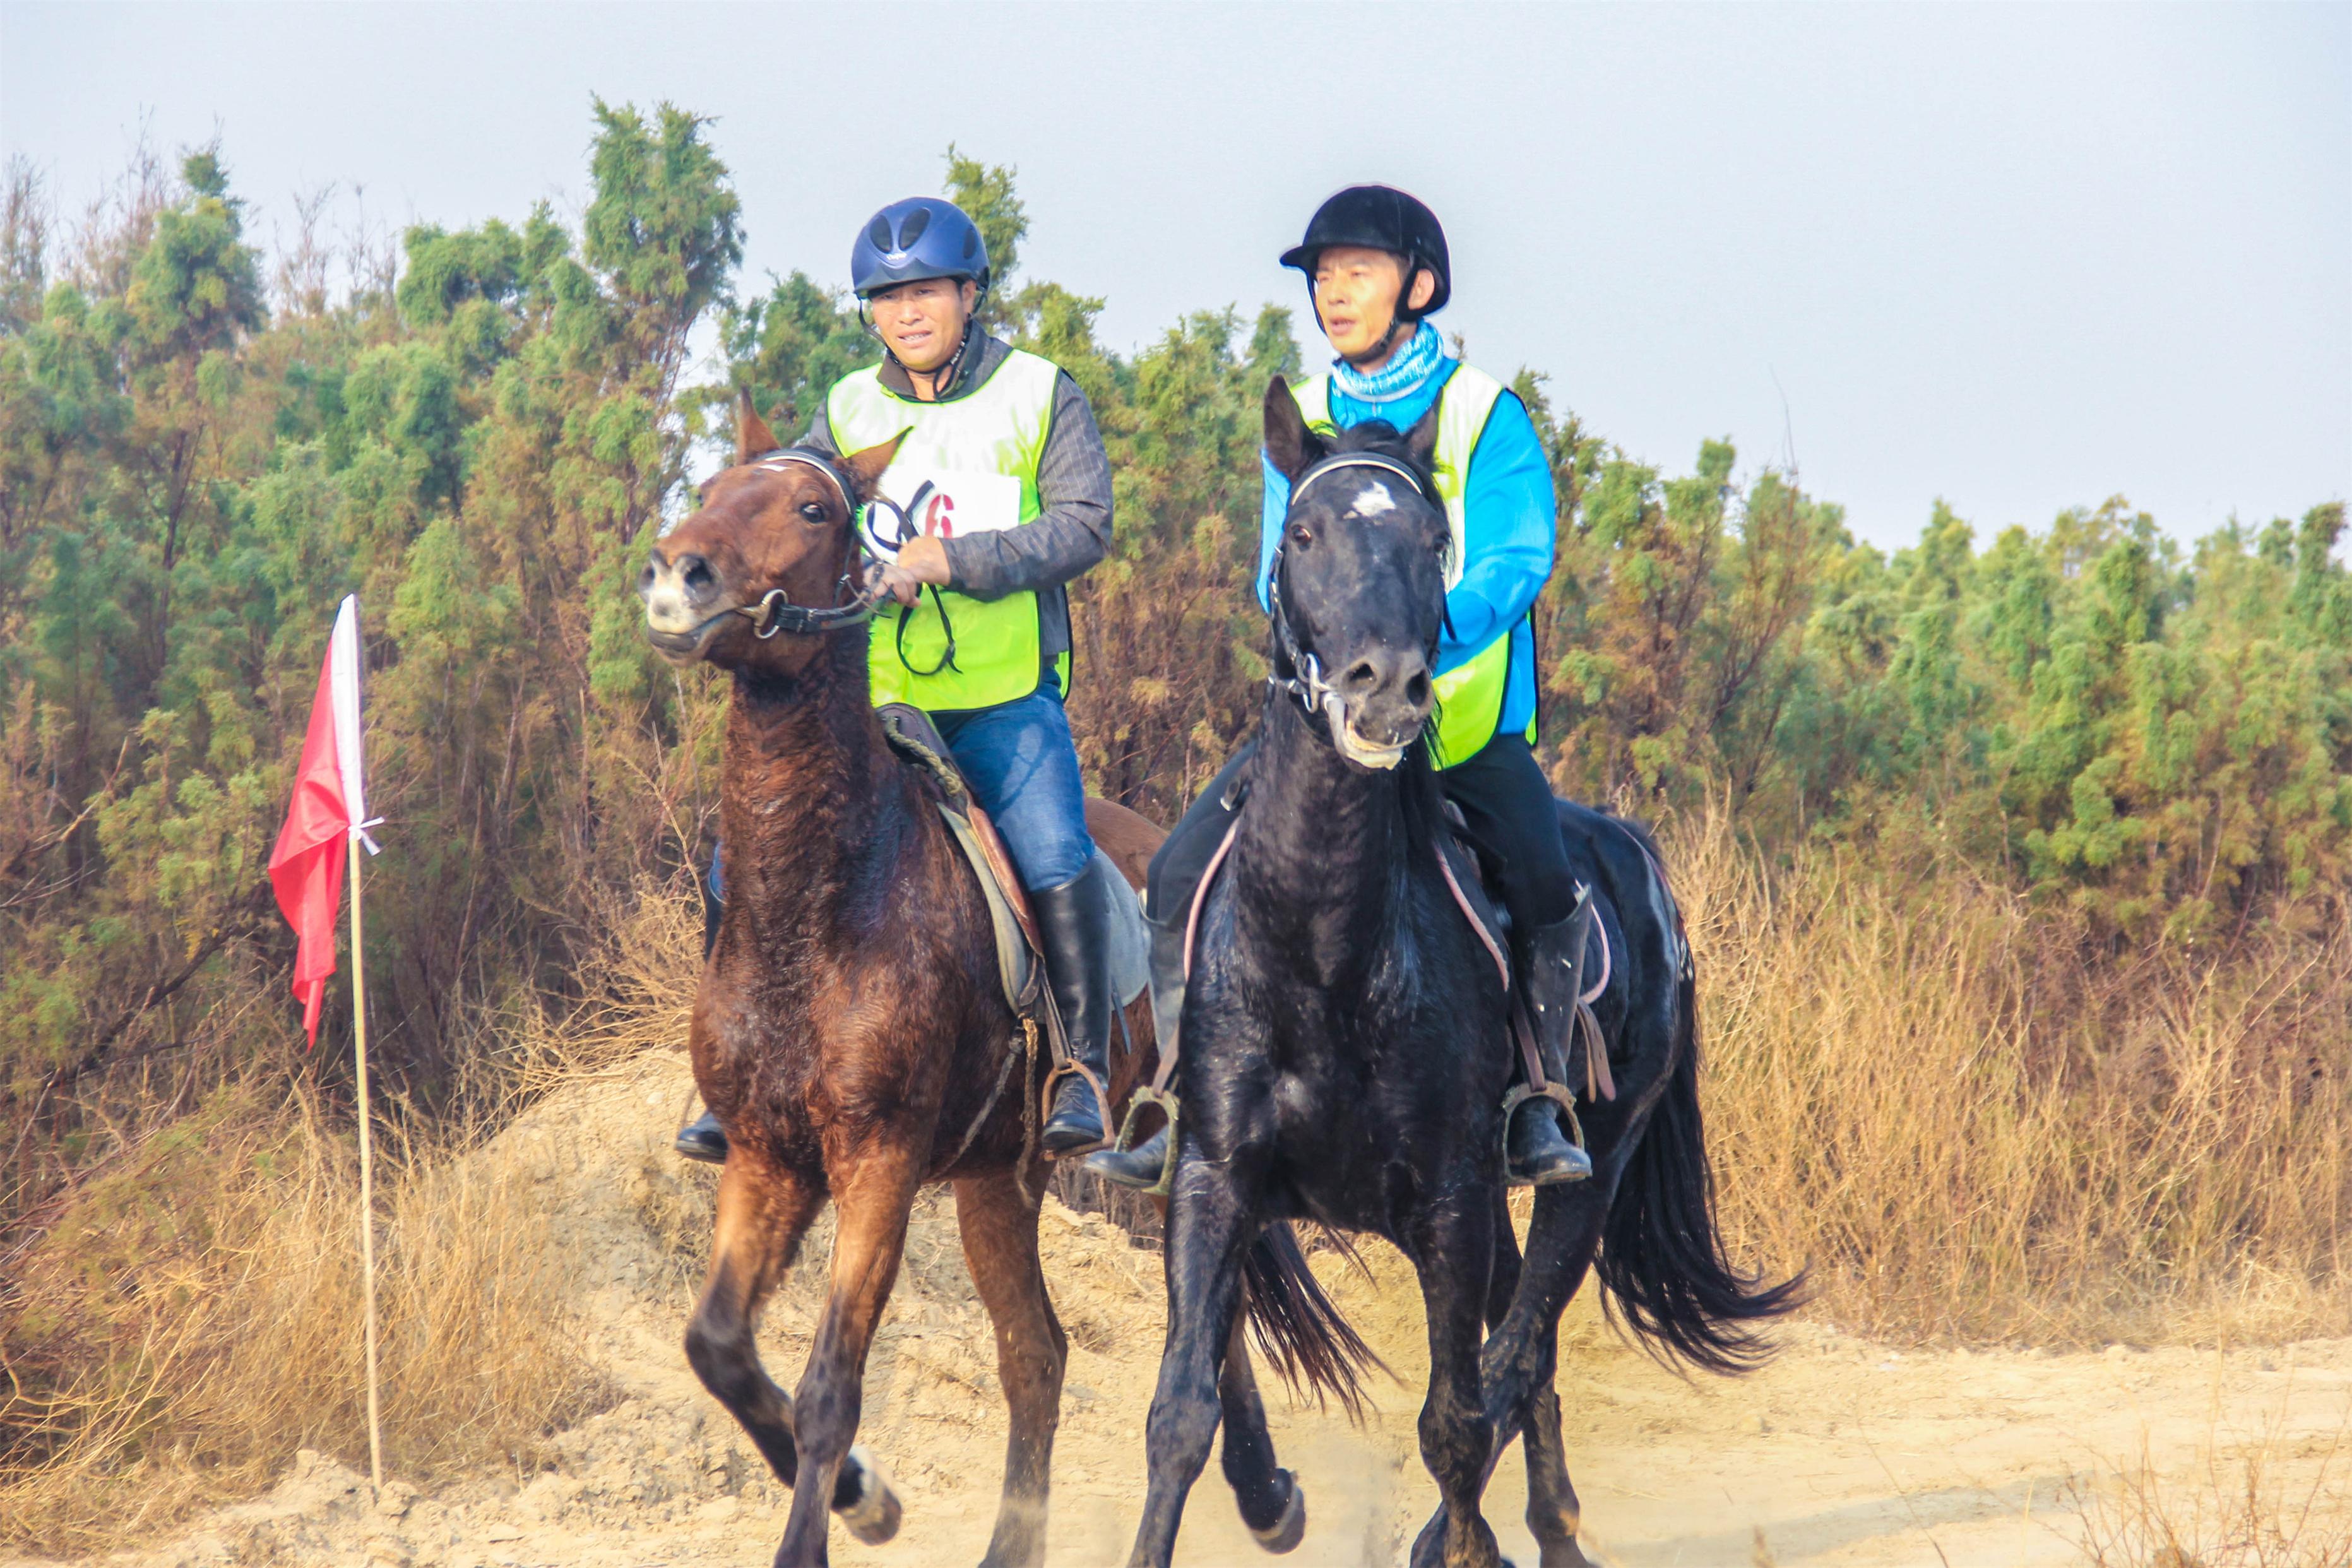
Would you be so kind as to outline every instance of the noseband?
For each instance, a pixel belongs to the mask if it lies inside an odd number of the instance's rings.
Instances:
[[[1290,620],[1284,588],[1284,566],[1287,544],[1287,515],[1283,534],[1268,567],[1268,602],[1277,663],[1290,666],[1289,677],[1269,672],[1268,686],[1297,700],[1310,721],[1327,716],[1334,729],[1328,739],[1337,745],[1336,728],[1341,721],[1345,705],[1338,691],[1325,679],[1318,658],[1300,641]],[[1328,474],[1347,468],[1374,468],[1402,478],[1423,501],[1434,505],[1423,478],[1398,460],[1368,451],[1330,455],[1309,467],[1291,487],[1290,510],[1295,510],[1308,486]],[[1438,637],[1433,634],[1425,651],[1433,670],[1436,662]]]
[[[842,498],[853,538],[861,538],[857,560],[845,569],[835,588],[835,604],[831,607],[813,608],[792,604],[785,589],[772,588],[754,606],[739,606],[736,611],[755,622],[755,635],[763,641],[783,632],[802,637],[855,628],[870,621],[877,602],[856,584],[856,565],[866,555],[861,537],[856,531],[857,506],[848,479],[828,456],[808,447],[780,448],[757,459],[750,466],[761,471],[782,473],[788,465],[809,467],[824,476]]]

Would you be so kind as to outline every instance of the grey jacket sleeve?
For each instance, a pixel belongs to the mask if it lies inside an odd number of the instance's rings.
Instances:
[[[1105,556],[1111,543],[1113,500],[1110,469],[1102,440],[1084,394],[1066,372],[1057,378],[1052,421],[1036,475],[1042,512],[1029,522],[1009,530],[962,535],[945,541],[952,589],[987,601],[1024,590],[1042,590],[1062,585],[1094,566]]]
[[[824,404],[820,403],[808,429],[798,444],[814,449],[832,458],[842,457],[833,437],[827,411]]]

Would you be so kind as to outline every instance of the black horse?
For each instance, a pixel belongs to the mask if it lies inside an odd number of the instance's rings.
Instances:
[[[1277,379],[1265,399],[1266,451],[1292,482],[1292,502],[1273,573],[1274,679],[1238,823],[1199,903],[1177,1084],[1182,1108],[1167,1228],[1168,1340],[1148,1426],[1150,1488],[1131,1564],[1168,1564],[1184,1502],[1219,1423],[1219,1377],[1242,1296],[1242,1258],[1267,1220],[1298,1217],[1387,1237],[1414,1265],[1424,1297],[1432,1373],[1418,1430],[1443,1506],[1415,1546],[1415,1567],[1489,1568],[1499,1561],[1479,1500],[1502,1445],[1523,1435],[1529,1478],[1528,1520],[1549,1568],[1582,1563],[1552,1381],[1559,1316],[1607,1235],[1601,1278],[1636,1329],[1663,1348],[1719,1370],[1748,1365],[1763,1349],[1743,1323],[1786,1310],[1794,1284],[1760,1289],[1728,1268],[1717,1239],[1696,1095],[1692,967],[1655,849],[1633,824],[1563,804],[1561,827],[1580,878],[1591,889],[1608,984],[1595,1004],[1617,1095],[1586,1110],[1594,1179],[1539,1189],[1524,1271],[1506,1208],[1500,1132],[1509,1068],[1503,977],[1450,889],[1438,847],[1448,828],[1425,743],[1450,537],[1430,476],[1434,416],[1402,438],[1385,425],[1359,426],[1328,443],[1307,427],[1286,385]],[[1226,1435],[1224,1468],[1244,1503],[1274,1492],[1297,1515],[1295,1486],[1257,1424]],[[1308,1380],[1352,1403],[1368,1353],[1334,1319],[1317,1317],[1335,1337],[1318,1348]]]

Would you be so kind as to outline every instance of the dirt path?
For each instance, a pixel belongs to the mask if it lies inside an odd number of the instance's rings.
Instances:
[[[1570,1464],[1586,1508],[1585,1548],[1601,1563],[1622,1564],[2053,1564],[2082,1562],[2086,1484],[2094,1530],[2120,1517],[2116,1469],[2148,1467],[2175,1516],[2217,1512],[2256,1453],[2264,1486],[2290,1503],[2314,1493],[2352,1541],[2352,1340],[2229,1353],[2111,1348],[2103,1354],[1895,1352],[1816,1324],[1792,1325],[1775,1364],[1743,1382],[1685,1382],[1622,1345],[1583,1301],[1570,1314],[1561,1380]],[[524,1161],[562,1243],[580,1254],[587,1344],[626,1398],[556,1441],[562,1463],[533,1478],[480,1476],[418,1493],[395,1482],[378,1506],[350,1469],[306,1452],[271,1497],[211,1516],[165,1548],[108,1560],[143,1568],[236,1563],[491,1568],[766,1563],[789,1500],[688,1372],[678,1349],[706,1200],[665,1152],[667,1131],[688,1091],[677,1058],[665,1057],[546,1101],[482,1157]],[[977,1562],[992,1519],[1004,1427],[985,1318],[970,1298],[950,1209],[935,1196],[919,1212],[903,1279],[872,1360],[863,1439],[882,1456],[906,1503],[906,1528],[892,1544],[866,1549],[835,1531],[835,1563],[912,1568]],[[1056,1568],[1124,1562],[1140,1493],[1143,1421],[1156,1373],[1162,1318],[1158,1261],[1099,1219],[1048,1204],[1045,1227],[1047,1273],[1074,1345],[1056,1458],[1049,1563]],[[1305,1485],[1311,1518],[1301,1568],[1387,1568],[1434,1503],[1413,1436],[1422,1369],[1417,1295],[1395,1254],[1371,1251],[1372,1280],[1333,1272],[1334,1295],[1402,1376],[1366,1427],[1275,1402],[1276,1447]],[[1213,1464],[1192,1496],[1179,1562],[1222,1565],[1260,1562]],[[814,1266],[806,1262],[771,1311],[762,1340],[771,1367],[790,1386],[814,1328]],[[1532,1568],[1537,1552],[1520,1521],[1524,1479],[1515,1451],[1496,1476],[1488,1509],[1507,1555]]]

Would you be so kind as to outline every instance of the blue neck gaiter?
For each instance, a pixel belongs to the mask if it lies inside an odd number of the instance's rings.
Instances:
[[[1368,375],[1343,360],[1335,360],[1332,374],[1334,386],[1351,399],[1370,405],[1386,405],[1408,396],[1420,389],[1439,368],[1444,358],[1441,336],[1428,321],[1423,320],[1413,336],[1378,371]]]

